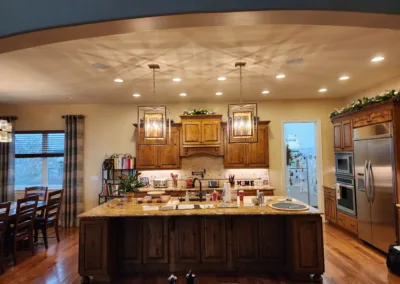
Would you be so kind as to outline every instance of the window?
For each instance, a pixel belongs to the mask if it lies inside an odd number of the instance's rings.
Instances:
[[[62,188],[63,178],[64,154],[64,145],[65,135],[63,131],[47,131],[45,132],[17,132],[15,135],[15,185],[16,189],[24,189],[25,187],[36,186],[47,186],[51,189],[55,189]]]

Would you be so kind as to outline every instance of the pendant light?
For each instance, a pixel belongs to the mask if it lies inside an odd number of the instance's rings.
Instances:
[[[244,144],[257,143],[258,141],[258,130],[257,103],[243,103],[242,84],[242,68],[247,64],[244,62],[236,62],[234,67],[239,67],[240,77],[240,104],[228,104],[228,119],[227,128],[229,140],[229,143],[240,143]]]
[[[5,120],[0,120],[0,142],[12,142],[12,124],[8,122]]]
[[[150,64],[149,67],[153,72],[153,94],[154,106],[138,106],[138,145],[151,145],[158,146],[169,144],[170,130],[170,121],[167,117],[167,110],[166,106],[162,105],[157,105],[156,102],[155,74],[156,69],[160,69],[159,64]]]

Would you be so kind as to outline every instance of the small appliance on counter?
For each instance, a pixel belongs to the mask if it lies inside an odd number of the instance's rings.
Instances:
[[[167,188],[168,186],[168,179],[166,178],[157,178],[159,179],[154,179],[153,182],[153,187],[156,188]]]
[[[209,182],[208,187],[211,188],[219,188],[219,181],[215,180],[209,180]]]

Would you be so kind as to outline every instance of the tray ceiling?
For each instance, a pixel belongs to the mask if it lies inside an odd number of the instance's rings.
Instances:
[[[234,67],[236,61],[248,62],[243,69],[243,95],[245,100],[338,98],[348,96],[400,75],[399,61],[400,57],[400,31],[349,27],[282,25],[258,25],[254,26],[191,28],[134,33],[65,42],[7,53],[0,55],[0,102],[15,103],[153,103],[152,73],[147,64],[156,63],[162,68],[156,72],[156,91],[158,103],[197,101],[239,101],[239,69]],[[377,55],[384,55],[384,61],[374,63],[370,60]],[[338,78],[347,74],[351,79],[341,82]],[[280,72],[287,76],[283,79],[275,79]],[[97,62],[105,66],[99,69],[93,67]],[[124,83],[114,83],[115,78],[122,78]],[[216,79],[220,76],[227,77],[223,82]],[[317,92],[322,88],[328,88],[326,93]],[[180,82],[171,81],[176,77],[182,78]],[[132,93],[139,93],[141,97],[133,97]],[[262,90],[268,90],[270,94],[262,94]],[[216,92],[223,92],[222,96],[215,96]],[[187,93],[184,98],[179,93]]]

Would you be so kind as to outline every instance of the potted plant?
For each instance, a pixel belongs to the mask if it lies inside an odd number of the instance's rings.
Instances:
[[[118,177],[119,183],[119,192],[124,195],[129,197],[127,198],[132,199],[133,195],[134,197],[134,193],[139,192],[140,192],[139,188],[146,186],[138,180],[141,173],[137,172],[135,175],[129,176],[120,176]]]

